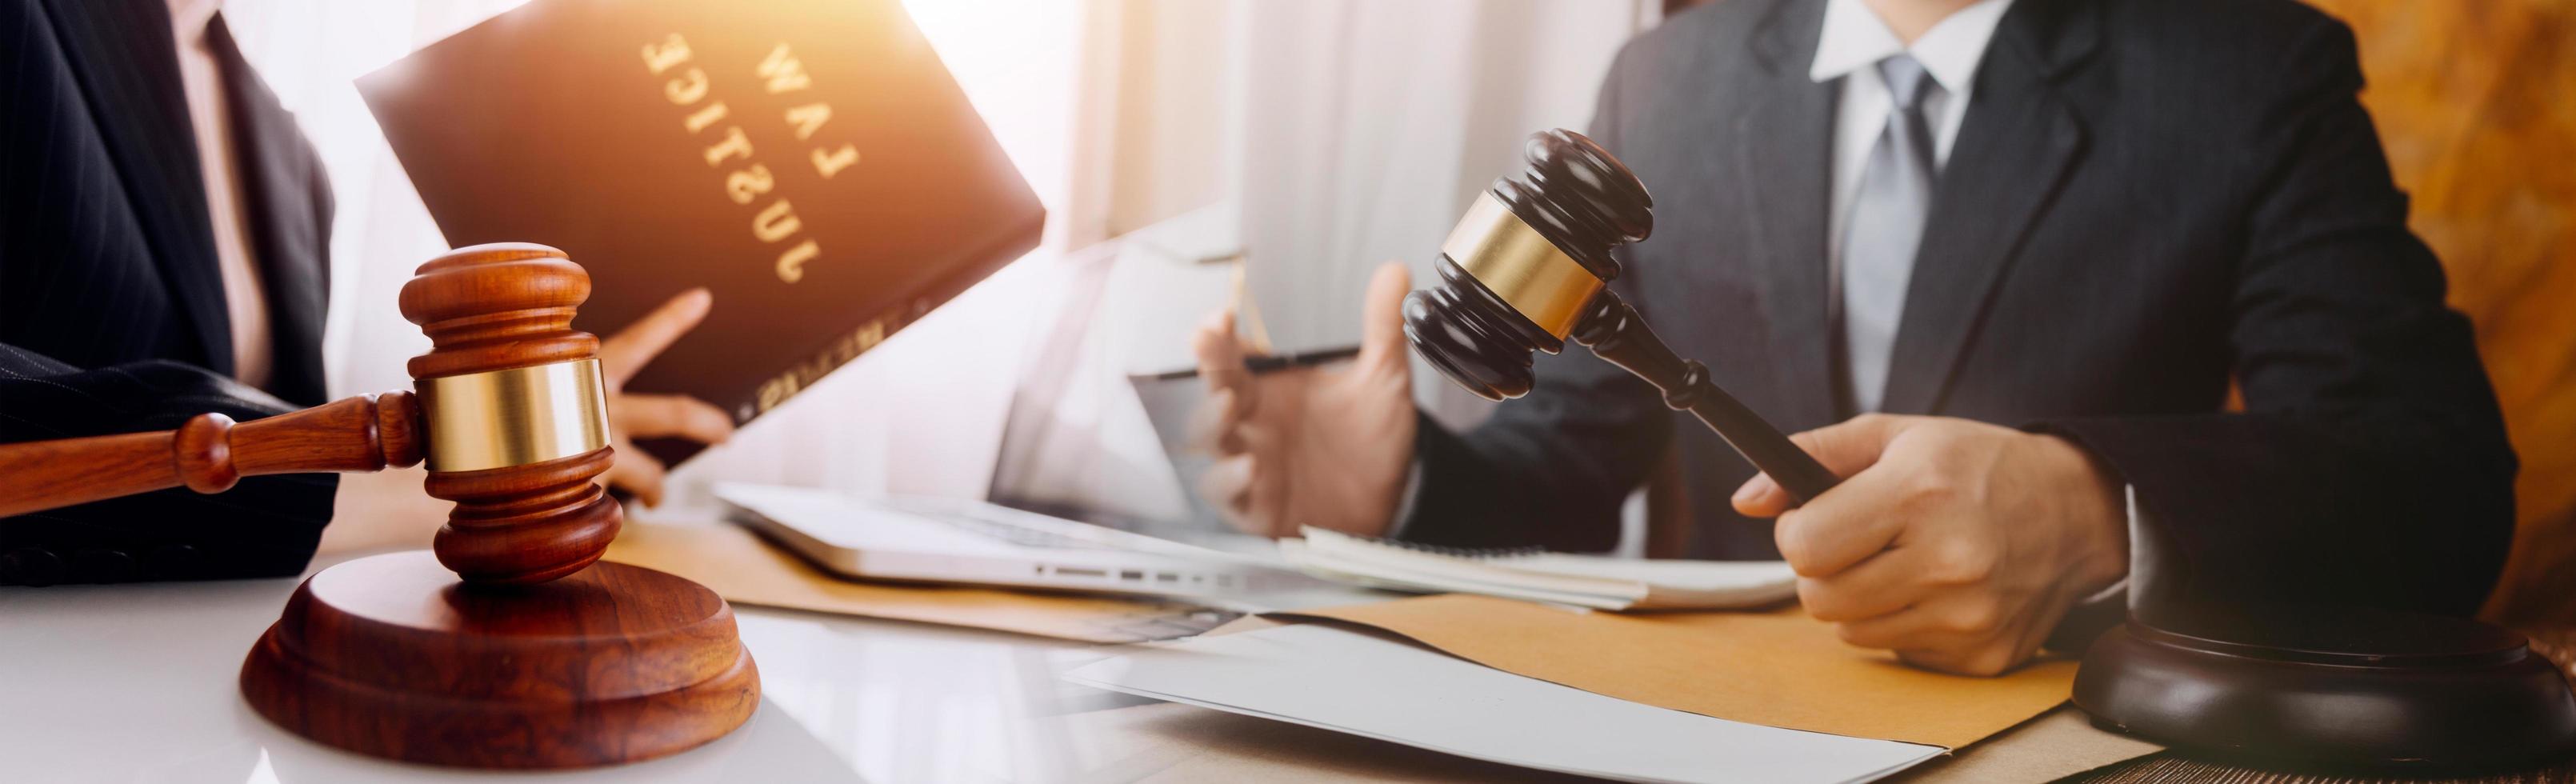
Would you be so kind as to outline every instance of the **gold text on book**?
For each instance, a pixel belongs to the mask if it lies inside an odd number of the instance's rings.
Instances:
[[[701,152],[708,167],[737,166],[725,173],[720,184],[728,200],[747,207],[766,198],[768,202],[752,212],[751,232],[761,243],[783,247],[772,266],[779,280],[792,284],[802,279],[805,266],[821,254],[819,241],[806,232],[788,199],[772,194],[779,182],[773,171],[755,157],[753,145],[741,126],[725,123],[731,111],[723,100],[708,100],[712,89],[708,72],[692,64],[693,53],[683,36],[675,32],[659,43],[645,43],[640,52],[650,75],[667,77],[662,86],[663,95],[671,104],[689,109],[681,124],[694,137],[711,140]],[[786,43],[779,43],[750,71],[764,91],[773,95],[802,92],[811,86],[811,77]],[[799,142],[808,142],[827,125],[832,113],[828,103],[820,101],[787,107],[782,118]],[[827,143],[814,145],[807,156],[819,176],[827,181],[861,160],[858,151],[849,142],[833,147]]]
[[[882,317],[867,322],[856,329],[835,339],[814,355],[794,365],[761,385],[757,393],[758,409],[754,413],[765,412],[794,395],[826,374],[871,349],[883,340],[890,328],[901,327],[890,317]],[[736,419],[747,421],[750,414],[740,414]]]

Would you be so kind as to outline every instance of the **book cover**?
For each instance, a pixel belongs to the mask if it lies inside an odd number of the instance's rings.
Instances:
[[[709,286],[715,301],[708,319],[632,378],[629,392],[690,394],[728,411],[740,425],[760,416],[1039,243],[1044,209],[896,0],[736,3],[677,0],[538,0],[448,37],[359,80],[358,87],[447,241],[454,246],[501,241],[537,242],[561,248],[591,273],[594,290],[574,326],[605,337],[690,287]],[[696,445],[667,441],[638,444],[668,462],[686,459]]]

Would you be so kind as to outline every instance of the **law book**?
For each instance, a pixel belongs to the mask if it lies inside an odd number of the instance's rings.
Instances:
[[[678,294],[703,285],[714,294],[708,319],[635,375],[627,391],[691,395],[727,410],[739,425],[758,418],[1038,244],[1044,208],[897,0],[731,3],[690,0],[537,0],[439,41],[359,80],[358,87],[447,242],[456,246],[499,241],[535,242],[562,248],[589,271],[594,288],[574,327],[606,337]],[[652,440],[638,445],[673,464],[698,450],[692,443]]]
[[[1795,596],[1795,573],[1782,561],[1725,561],[1651,560],[1549,552],[1533,548],[1505,549],[1461,549],[1350,535],[1310,526],[1302,528],[1301,538],[1280,541],[1282,558],[1301,570],[1318,577],[1370,587],[1421,593],[1467,593],[1612,610],[1747,609],[1776,604]]]

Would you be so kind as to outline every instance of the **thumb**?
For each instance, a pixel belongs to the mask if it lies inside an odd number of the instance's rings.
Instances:
[[[1848,478],[1875,464],[1888,443],[1919,419],[1915,417],[1876,414],[1866,414],[1840,423],[1792,435],[1790,440],[1838,477]],[[1731,499],[1736,511],[1750,517],[1774,517],[1787,510],[1793,499],[1767,474],[1758,474],[1739,488]]]
[[[1410,274],[1401,261],[1389,261],[1380,265],[1373,274],[1363,299],[1362,336],[1358,361],[1362,367],[1382,368],[1403,363],[1405,359],[1405,342],[1402,312],[1403,300],[1410,290]]]
[[[1211,315],[1192,335],[1192,349],[1208,393],[1213,397],[1222,392],[1229,404],[1217,417],[1220,422],[1219,430],[1230,429],[1233,422],[1246,416],[1256,402],[1258,389],[1246,367],[1243,347],[1234,330],[1235,312],[1226,309]]]

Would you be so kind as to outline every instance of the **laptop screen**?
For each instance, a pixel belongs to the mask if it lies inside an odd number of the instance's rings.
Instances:
[[[1121,252],[1119,241],[1110,241],[1068,255],[1064,261],[1062,295],[1029,347],[1004,424],[987,499],[996,504],[1118,528],[1152,533],[1232,530],[1190,490],[1206,460],[1182,447],[1189,416],[1199,397],[1196,378],[1142,396],[1125,372],[1121,347],[1103,326],[1102,310],[1114,277],[1126,283],[1135,277],[1112,275],[1118,264],[1156,264],[1165,260]],[[1165,307],[1192,307],[1193,302],[1168,302]]]

